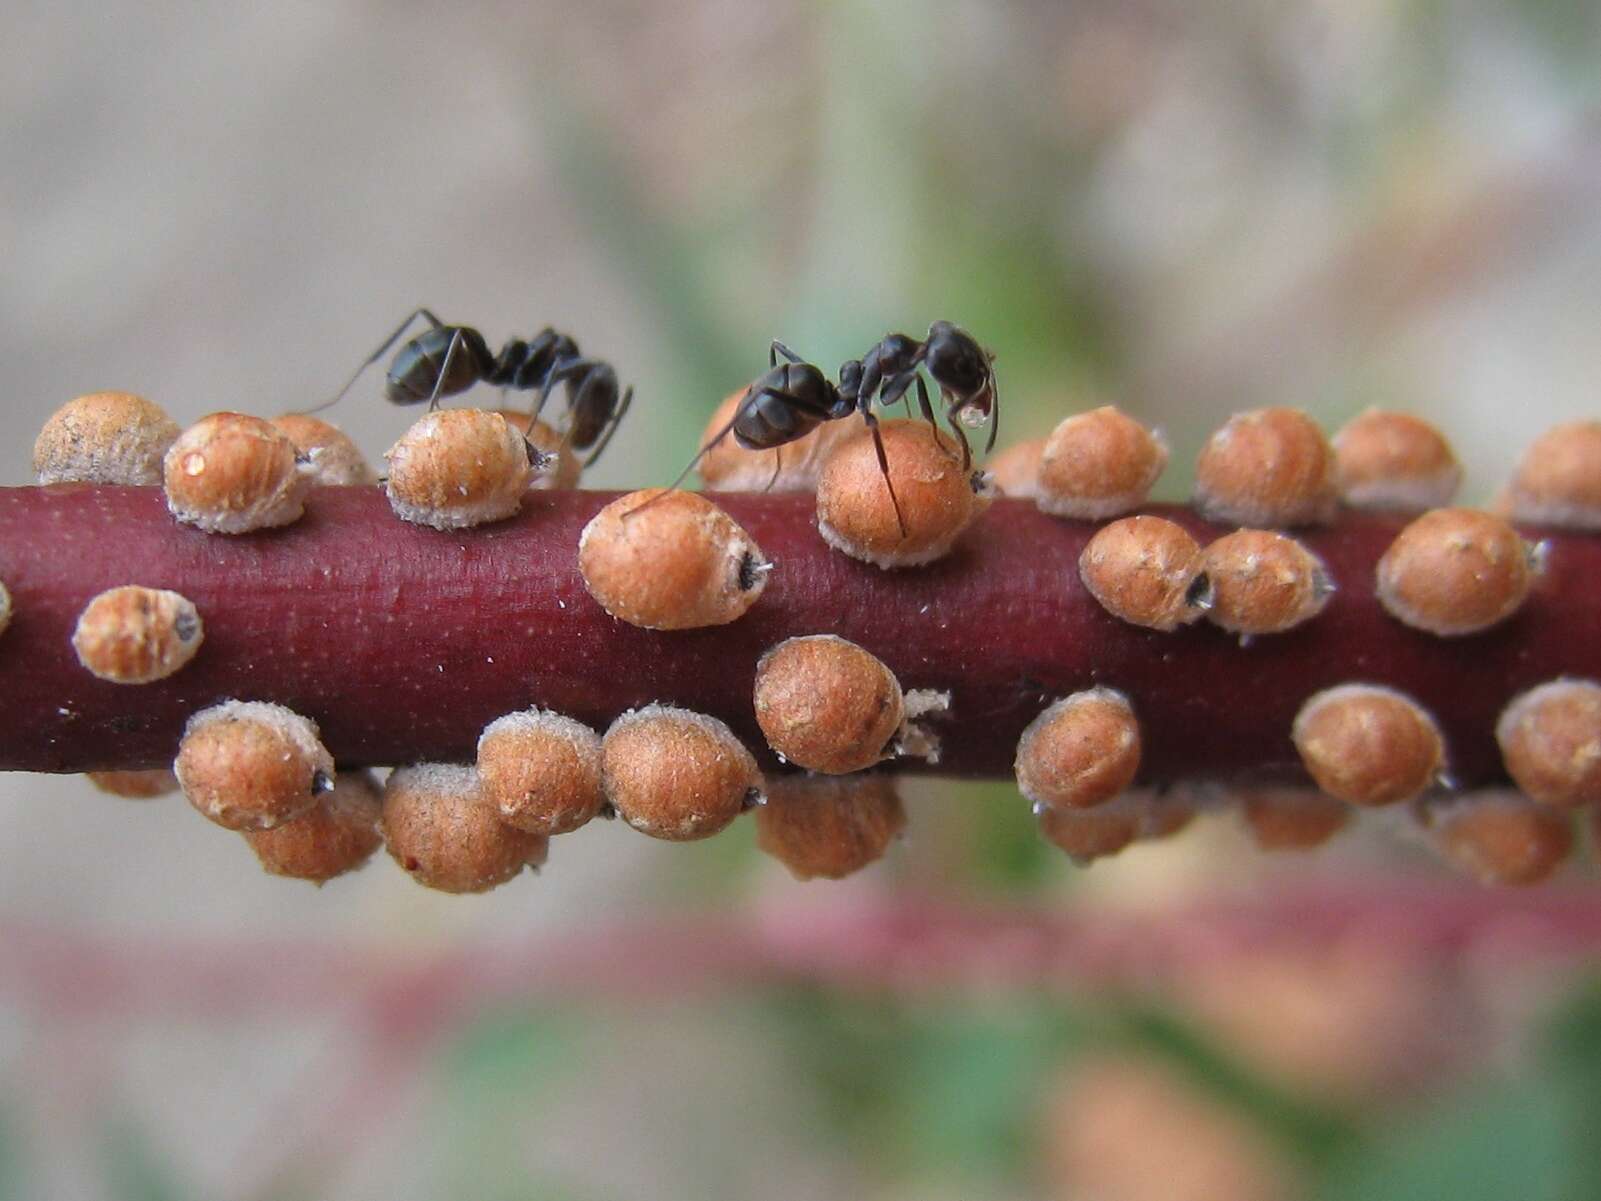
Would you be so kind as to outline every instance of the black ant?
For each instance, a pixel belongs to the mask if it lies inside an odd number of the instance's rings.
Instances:
[[[481,382],[517,390],[541,389],[532,417],[538,418],[557,383],[566,382],[567,414],[564,443],[580,450],[595,448],[583,464],[586,468],[600,457],[632,403],[632,385],[620,394],[616,371],[605,362],[583,356],[573,338],[547,327],[530,340],[510,337],[497,354],[492,354],[484,336],[472,327],[445,325],[428,308],[418,308],[365,360],[333,399],[308,412],[319,412],[341,401],[366,369],[382,358],[420,316],[432,327],[404,344],[394,357],[387,374],[385,397],[394,404],[407,405],[427,402],[429,410],[437,409],[440,398],[462,392]]]
[[[901,400],[915,382],[922,413],[937,431],[934,414],[919,368],[927,368],[947,405],[946,414],[963,447],[963,470],[971,466],[971,449],[960,425],[975,426],[994,417],[986,449],[993,448],[998,424],[998,397],[991,357],[960,327],[942,321],[931,325],[927,340],[920,342],[903,334],[889,334],[860,359],[845,361],[836,386],[817,367],[804,361],[775,339],[770,346],[770,370],[751,384],[737,406],[734,416],[704,445],[667,491],[675,490],[706,455],[732,431],[738,444],[748,450],[777,449],[806,435],[822,423],[859,413],[872,433],[879,464],[903,537],[907,529],[891,480],[887,458],[872,405],[875,399],[886,406]]]
[[[972,452],[962,427],[974,428],[987,422],[991,425],[984,453],[992,450],[998,433],[998,391],[993,369],[993,357],[966,332],[949,321],[937,321],[930,326],[926,340],[920,342],[905,334],[893,333],[886,336],[859,361],[860,375],[858,405],[864,413],[874,397],[885,407],[906,399],[907,390],[915,383],[921,412],[932,427],[938,427],[919,368],[925,368],[936,383],[946,407],[946,418],[962,445],[964,470],[971,466]]]

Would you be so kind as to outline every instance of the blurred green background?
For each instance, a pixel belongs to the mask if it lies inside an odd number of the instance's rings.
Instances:
[[[663,483],[690,457],[710,407],[760,371],[774,336],[830,369],[892,330],[955,319],[998,353],[1005,441],[1046,432],[1064,413],[1103,397],[1166,429],[1176,453],[1160,494],[1182,498],[1200,440],[1232,410],[1271,402],[1306,406],[1331,428],[1375,402],[1433,416],[1459,448],[1470,500],[1485,500],[1545,425],[1594,414],[1601,357],[1601,8],[1572,0],[1445,4],[1430,0],[737,3],[124,5],[25,1],[9,6],[0,58],[0,353],[6,366],[4,479],[24,482],[33,432],[68,397],[107,387],[144,392],[185,422],[220,407],[274,413],[318,401],[417,303],[500,339],[555,323],[639,386],[633,413],[592,483]],[[910,835],[883,863],[847,883],[798,885],[755,851],[747,822],[706,846],[658,846],[611,826],[560,839],[544,872],[474,900],[425,894],[383,859],[322,891],[262,876],[242,843],[197,819],[180,799],[117,803],[74,780],[5,777],[0,825],[0,1196],[95,1198],[1069,1198],[1073,1199],[1601,1199],[1601,994],[1585,949],[1593,871],[1576,866],[1529,911],[1481,901],[1378,821],[1312,856],[1260,856],[1227,814],[1083,872],[1044,846],[1011,788],[909,784]],[[1268,916],[1306,887],[1331,899],[1390,896],[1385,919],[1238,941],[1194,917],[1219,898]],[[334,416],[376,457],[411,418],[382,404],[375,377]],[[1471,936],[1433,936],[1453,905],[1474,912]],[[1089,954],[1104,922],[1117,970]]]

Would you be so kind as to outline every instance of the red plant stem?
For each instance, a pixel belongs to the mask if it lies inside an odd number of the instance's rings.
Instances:
[[[1466,786],[1501,777],[1492,728],[1503,704],[1517,692],[1558,675],[1601,677],[1601,539],[1552,533],[1546,571],[1521,613],[1482,636],[1444,640],[1409,629],[1385,614],[1373,597],[1374,564],[1403,522],[1356,515],[1302,537],[1327,563],[1340,590],[1322,615],[1297,630],[1246,645],[1205,623],[1169,635],[1132,627],[1106,614],[1079,583],[1077,557],[1096,526],[1047,518],[1024,501],[997,501],[949,559],[922,569],[883,573],[823,545],[810,496],[723,494],[717,498],[778,564],[765,594],[745,617],[729,626],[668,634],[637,629],[609,618],[583,588],[575,553],[582,526],[614,493],[530,492],[517,519],[447,534],[400,522],[377,489],[321,489],[303,520],[284,530],[242,537],[211,536],[175,523],[156,489],[64,486],[0,490],[0,578],[13,594],[14,620],[0,640],[7,720],[0,724],[0,769],[50,771],[151,767],[170,763],[187,716],[226,697],[275,701],[314,718],[342,765],[471,759],[480,729],[498,715],[537,704],[603,727],[625,708],[662,700],[716,715],[760,749],[750,698],[757,659],[784,637],[829,631],[857,642],[885,660],[906,687],[950,691],[941,773],[1008,777],[1019,732],[1051,699],[1101,683],[1127,692],[1143,724],[1145,780],[1300,774],[1289,732],[1296,710],[1311,692],[1351,679],[1388,683],[1429,706],[1448,738],[1452,774]],[[195,661],[169,680],[133,688],[99,681],[78,664],[69,641],[79,612],[98,591],[128,583],[177,589],[198,604],[206,641]],[[1184,511],[1153,505],[1206,539],[1224,531]]]
[[[729,988],[806,983],[829,988],[917,996],[966,987],[1028,995],[1056,995],[1086,989],[1158,987],[1191,971],[1289,950],[1298,955],[1328,953],[1355,939],[1370,953],[1413,964],[1470,962],[1510,971],[1591,959],[1601,948],[1601,897],[1586,887],[1507,892],[1454,881],[1417,884],[1349,875],[1135,911],[1110,907],[987,907],[922,898],[883,901],[859,895],[844,905],[786,901],[739,913],[723,910],[575,928],[566,932],[431,950],[410,957],[334,939],[255,940],[101,932],[0,921],[0,1001],[60,1021],[241,1021],[250,1017],[312,1019],[358,1005],[376,1020],[389,1044],[416,1039],[463,1010],[504,1001],[622,1001],[718,995]]]

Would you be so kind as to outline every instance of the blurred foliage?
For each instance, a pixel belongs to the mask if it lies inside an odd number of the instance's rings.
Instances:
[[[186,1201],[194,1195],[180,1183],[178,1166],[170,1155],[156,1145],[143,1126],[131,1114],[122,1114],[107,1122],[101,1129],[97,1150],[101,1172],[109,1193],[117,1201]]]
[[[1594,1151],[1601,1110],[1601,982],[1590,981],[1543,1026],[1535,1051],[1516,1071],[1480,1076],[1441,1099],[1388,1102],[1360,1114],[1288,1091],[1204,1037],[1182,1014],[1138,999],[949,996],[915,1001],[891,995],[842,995],[798,985],[741,1001],[739,1020],[721,1002],[698,1011],[723,1056],[737,1059],[753,1037],[783,1049],[787,1109],[826,1114],[825,1125],[807,1129],[817,1155],[847,1162],[888,1191],[928,1188],[947,1196],[1027,1195],[1036,1186],[1046,1101],[1083,1059],[1117,1051],[1165,1063],[1221,1107],[1248,1121],[1286,1154],[1318,1201],[1595,1201],[1600,1168]],[[473,1197],[592,1198],[583,1181],[531,1178],[520,1151],[548,1108],[576,1082],[606,1073],[609,1035],[629,1020],[609,1005],[603,1014],[543,1007],[491,1014],[467,1033],[443,1059],[442,1120],[435,1133],[449,1146],[448,1194]],[[659,1113],[656,1140],[697,1156],[692,1103],[682,1113]],[[169,1198],[141,1147],[122,1145],[150,1189],[130,1196]],[[699,1082],[691,1075],[680,1086],[693,1091]],[[653,1022],[642,1009],[633,1020]]]
[[[16,1128],[10,1105],[0,1106],[0,1197],[19,1197],[27,1195],[26,1183],[28,1178],[25,1162],[25,1145]]]

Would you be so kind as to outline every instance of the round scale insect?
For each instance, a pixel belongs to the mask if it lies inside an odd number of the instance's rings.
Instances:
[[[567,404],[563,443],[579,450],[591,450],[583,465],[587,467],[599,458],[631,405],[634,388],[621,389],[616,372],[608,363],[582,354],[573,338],[547,327],[531,339],[510,337],[496,354],[481,333],[470,326],[444,324],[429,309],[419,307],[360,365],[334,399],[307,412],[317,413],[340,402],[367,368],[379,361],[420,317],[431,327],[403,344],[391,362],[385,385],[386,400],[399,405],[427,403],[432,411],[443,397],[464,392],[480,382],[498,386],[503,390],[540,391],[532,416],[537,419],[556,386],[564,383]],[[530,446],[531,460],[542,453]]]

